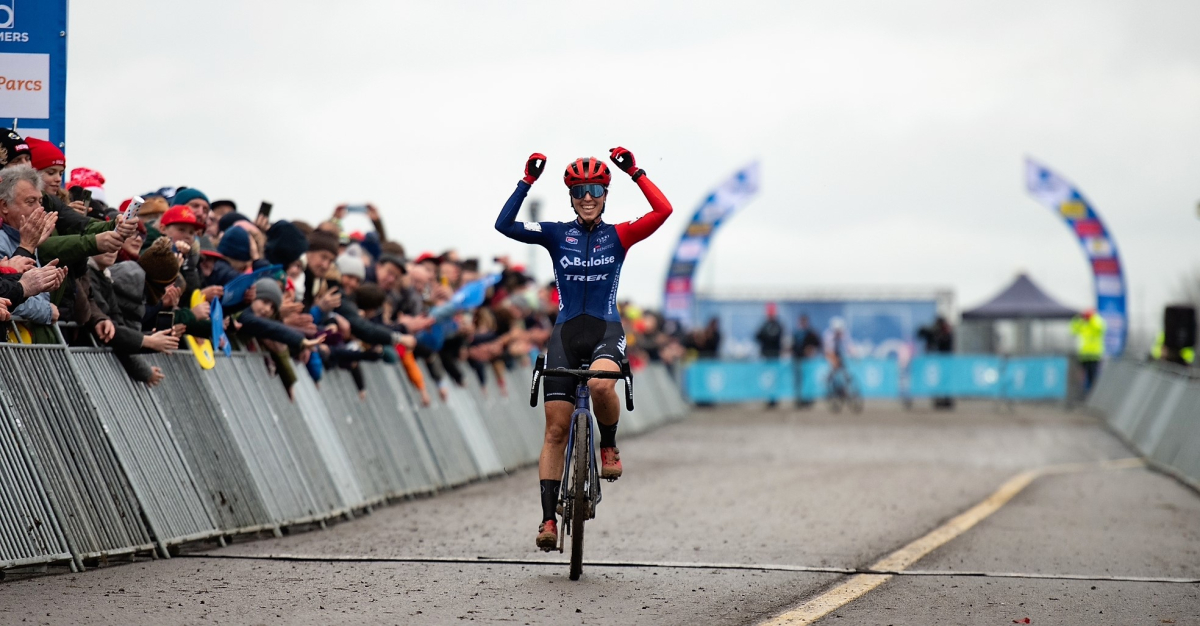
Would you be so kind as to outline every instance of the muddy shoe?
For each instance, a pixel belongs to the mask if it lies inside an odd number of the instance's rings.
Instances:
[[[557,524],[555,520],[548,520],[541,523],[536,540],[537,547],[544,551],[551,551],[556,550],[558,541]]]
[[[614,447],[608,447],[600,449],[601,457],[601,468],[600,477],[606,480],[614,481],[622,475],[622,465],[620,461],[620,456],[618,448]]]

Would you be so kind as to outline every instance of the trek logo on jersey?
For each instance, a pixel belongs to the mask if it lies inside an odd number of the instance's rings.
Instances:
[[[615,256],[610,256],[593,259],[586,261],[578,257],[570,258],[564,256],[560,258],[559,263],[564,269],[571,267],[596,267],[615,263]]]
[[[607,274],[598,274],[594,275],[564,275],[567,282],[602,282],[607,280],[609,275]]]
[[[567,236],[565,239],[566,243],[571,244],[578,244],[578,239],[574,237]]]

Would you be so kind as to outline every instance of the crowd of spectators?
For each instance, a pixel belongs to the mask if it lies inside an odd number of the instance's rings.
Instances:
[[[65,156],[55,145],[0,128],[0,322],[18,322],[27,333],[5,332],[9,341],[110,347],[133,379],[155,386],[165,378],[162,370],[150,366],[140,355],[177,351],[185,334],[225,347],[261,353],[289,391],[300,374],[319,382],[330,368],[346,369],[365,393],[358,363],[377,360],[400,364],[426,404],[436,392],[445,398],[449,384],[465,384],[467,376],[495,379],[506,394],[509,370],[524,364],[547,343],[559,307],[555,284],[538,284],[523,267],[504,257],[491,258],[487,275],[480,259],[461,256],[457,251],[411,253],[401,242],[389,238],[380,212],[373,206],[337,207],[328,220],[315,224],[271,218],[269,209],[250,216],[230,200],[215,199],[193,187],[168,187],[144,194],[135,219],[123,218],[132,200],[106,199],[102,174],[82,167],[67,171]],[[635,370],[650,361],[678,362],[690,350],[697,354],[697,341],[655,313],[622,302],[630,358]],[[347,214],[362,213],[372,225],[349,233]]]

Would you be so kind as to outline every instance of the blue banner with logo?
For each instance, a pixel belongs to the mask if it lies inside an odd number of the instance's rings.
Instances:
[[[676,247],[666,278],[663,310],[665,318],[676,320],[686,327],[694,326],[697,322],[694,309],[694,275],[709,247],[714,232],[725,220],[748,203],[759,190],[759,167],[756,161],[737,172],[707,196],[703,203],[696,210]]]
[[[1124,351],[1127,334],[1126,282],[1116,244],[1099,215],[1073,184],[1033,159],[1026,159],[1026,188],[1037,200],[1060,216],[1074,232],[1091,266],[1096,297],[1096,311],[1106,322],[1105,353],[1116,357]]]
[[[745,359],[759,356],[760,349],[754,337],[766,318],[765,308],[769,302],[776,306],[779,320],[788,336],[798,329],[798,319],[802,314],[809,319],[810,329],[820,337],[830,334],[834,323],[844,326],[848,356],[859,358],[899,358],[906,360],[923,348],[923,343],[916,341],[919,328],[933,323],[938,313],[938,300],[934,297],[903,300],[865,299],[861,300],[729,299],[700,297],[696,300],[695,309],[699,323],[705,323],[710,319],[717,319],[721,334],[720,357],[730,359]]]
[[[1009,358],[987,355],[927,355],[914,359],[910,365],[910,395],[916,397],[974,397],[1031,400],[1053,400],[1066,398],[1068,377],[1068,363],[1065,357],[1013,357]]]
[[[65,149],[65,103],[67,60],[67,0],[0,0],[0,126],[13,127],[23,136],[31,136],[50,141]]]
[[[988,355],[928,355],[914,358],[907,371],[901,369],[897,359],[847,359],[847,367],[859,392],[867,399],[888,399],[936,397],[993,398],[1020,400],[1061,400],[1067,396],[1068,362],[1065,357],[1021,357],[1007,358]],[[798,369],[796,362],[789,360],[737,361],[702,360],[691,363],[685,373],[685,389],[692,402],[721,403],[795,399],[799,387],[802,399],[815,400],[826,396],[830,365],[822,358],[803,359]]]
[[[796,388],[801,388],[803,399],[813,399],[825,396],[830,365],[822,358],[803,359],[798,370],[795,361],[786,360],[754,361],[698,361],[688,366],[685,376],[685,388],[692,402],[723,403],[767,400],[774,399],[783,400],[796,398]],[[896,359],[847,359],[847,367],[863,398],[898,398],[900,393],[900,373]]]

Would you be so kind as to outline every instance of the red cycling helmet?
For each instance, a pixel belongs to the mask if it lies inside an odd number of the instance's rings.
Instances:
[[[568,166],[564,175],[564,183],[569,187],[576,185],[590,183],[597,183],[607,187],[611,181],[611,176],[609,168],[604,162],[592,157],[578,158]]]

